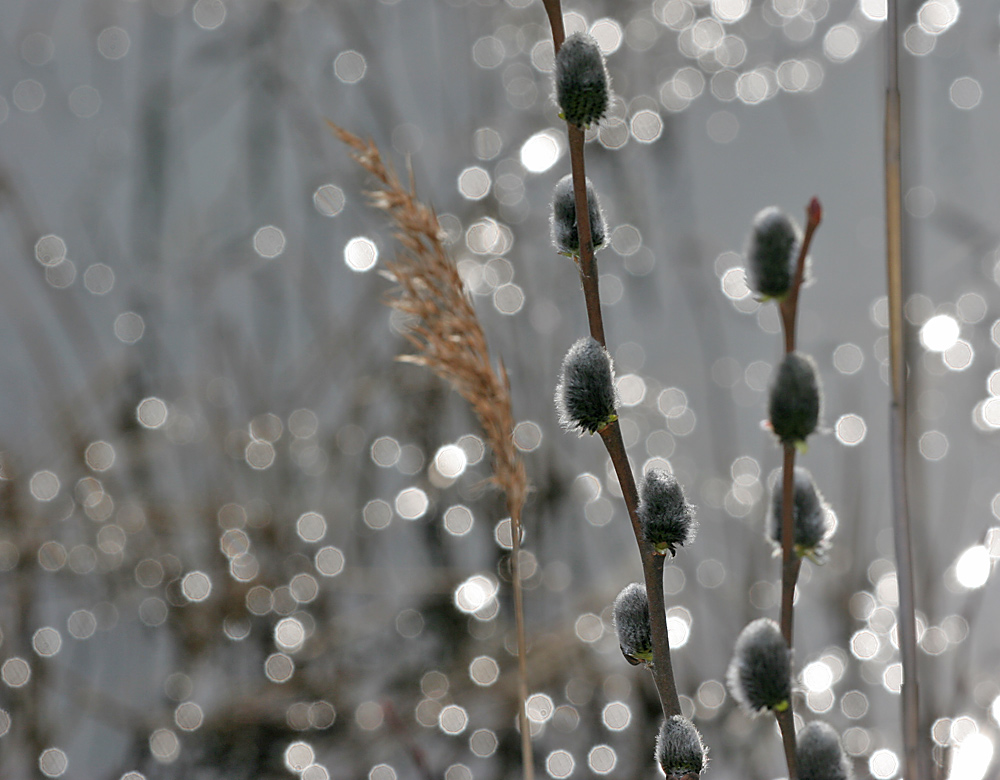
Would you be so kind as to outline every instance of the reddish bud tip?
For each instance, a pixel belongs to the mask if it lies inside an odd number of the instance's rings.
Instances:
[[[818,198],[814,196],[811,200],[807,208],[807,219],[809,224],[815,227],[822,221],[822,206]]]

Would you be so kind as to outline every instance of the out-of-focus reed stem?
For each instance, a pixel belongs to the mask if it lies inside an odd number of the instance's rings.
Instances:
[[[890,417],[890,465],[892,492],[894,542],[899,598],[898,630],[903,672],[901,695],[904,753],[904,776],[910,780],[925,780],[920,752],[919,699],[917,664],[914,583],[906,471],[906,372],[903,307],[902,211],[901,206],[901,98],[899,82],[899,45],[898,0],[887,0],[886,45],[885,139],[884,156],[885,178],[886,252],[889,318],[891,395]]]

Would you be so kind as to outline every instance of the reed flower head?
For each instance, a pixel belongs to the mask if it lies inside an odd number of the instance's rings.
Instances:
[[[766,710],[781,712],[788,708],[791,695],[791,665],[790,652],[776,622],[767,618],[760,618],[747,625],[738,637],[734,650],[734,655],[728,669],[727,676],[728,687],[735,700],[750,714],[757,714]]]
[[[584,128],[602,119],[608,108],[610,92],[608,75],[603,54],[596,40],[587,33],[578,32],[566,38],[555,57],[555,75],[556,97],[564,119],[569,123]]]
[[[613,620],[621,651],[630,664],[651,663],[653,656],[652,642],[647,594],[645,586],[640,583],[632,583],[624,588],[616,598],[613,607]]]
[[[658,734],[656,748],[656,759],[666,776],[666,780],[697,780],[707,763],[706,751],[700,734],[692,722],[681,715],[675,715],[664,720]]]
[[[567,175],[558,182],[553,193],[551,224],[552,241],[559,253],[578,258],[580,252],[580,240],[576,215],[576,206],[572,175]],[[606,243],[606,231],[603,216],[596,193],[589,178],[586,179],[586,187],[589,219],[593,250],[600,249]]]
[[[831,726],[824,722],[814,721],[805,726],[797,735],[797,748],[796,753],[799,780],[850,780],[852,775],[850,763],[845,754],[841,745],[839,735]]]
[[[606,349],[590,336],[576,342],[567,353],[563,361],[560,380],[556,390],[555,401],[562,425],[568,429],[592,434],[598,432],[617,419],[613,369],[612,361]]]
[[[645,475],[639,489],[640,497],[638,516],[645,537],[658,555],[665,555],[668,550],[674,556],[677,547],[689,544],[693,541],[697,524],[694,518],[694,507],[685,500],[682,487],[673,475],[661,469],[650,469]]]
[[[835,528],[834,514],[816,487],[812,476],[807,469],[798,466],[794,468],[793,509],[794,551],[800,557],[807,557],[819,564],[825,561]],[[771,538],[780,551],[782,540],[783,484],[783,471],[779,468],[772,473]]]
[[[806,450],[805,439],[814,432],[818,424],[820,407],[820,392],[816,369],[813,360],[808,356],[793,352],[786,355],[778,369],[776,378],[770,389],[769,411],[771,428],[783,444],[794,444],[802,451]]]
[[[792,285],[797,257],[802,238],[798,227],[792,218],[776,207],[769,207],[756,214],[746,252],[747,274],[751,287],[765,299],[772,298],[783,299]]]

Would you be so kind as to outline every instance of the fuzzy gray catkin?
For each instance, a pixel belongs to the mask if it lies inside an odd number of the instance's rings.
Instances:
[[[791,695],[791,669],[790,652],[776,622],[767,618],[760,618],[747,625],[738,637],[727,673],[728,687],[735,700],[750,714],[756,714],[765,710],[784,711],[788,707]]]
[[[675,715],[664,720],[658,734],[656,748],[656,759],[666,776],[666,780],[687,780],[693,776],[697,778],[707,764],[707,757],[700,733],[691,721],[680,715]]]
[[[640,583],[632,583],[624,588],[616,598],[613,607],[613,621],[622,654],[632,664],[649,663],[653,656],[648,600],[645,586]]]
[[[770,389],[769,411],[771,428],[783,444],[794,444],[803,449],[806,438],[815,431],[818,424],[820,407],[820,392],[816,369],[812,359],[797,352],[786,354],[778,369],[776,378]]]
[[[758,213],[755,217],[746,253],[748,280],[752,288],[764,298],[782,299],[791,287],[801,238],[799,229],[792,218],[776,207],[769,207]]]
[[[556,96],[563,118],[569,123],[582,128],[586,128],[603,118],[607,110],[610,98],[609,79],[603,54],[596,40],[587,33],[577,32],[565,39],[555,58],[555,76]]]
[[[590,336],[576,342],[567,353],[563,361],[560,380],[556,390],[555,401],[561,424],[567,429],[594,434],[617,419],[613,367],[611,359],[606,349]]]
[[[794,550],[799,557],[808,557],[817,562],[823,562],[830,546],[834,528],[834,519],[831,510],[816,487],[811,472],[797,465],[794,469],[793,506]],[[771,540],[780,548],[782,540],[783,484],[783,470],[779,468],[772,474],[771,531]]]
[[[694,518],[694,507],[685,500],[682,487],[673,475],[661,469],[650,469],[645,475],[639,489],[640,499],[638,510],[638,517],[645,538],[659,555],[665,555],[668,550],[673,556],[677,546],[683,546],[693,541],[697,524]]]
[[[576,206],[572,175],[567,175],[558,182],[553,193],[551,221],[551,229],[552,241],[559,253],[577,257],[580,253],[580,240],[576,215]],[[597,250],[605,244],[606,234],[603,216],[597,195],[589,178],[586,178],[586,186],[588,210],[593,250]]]
[[[850,763],[842,748],[838,734],[827,722],[815,721],[810,723],[798,732],[796,756],[799,780],[849,780],[852,776]]]

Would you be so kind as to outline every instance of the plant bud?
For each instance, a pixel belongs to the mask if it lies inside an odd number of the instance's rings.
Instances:
[[[560,381],[556,389],[555,401],[561,423],[565,428],[593,434],[600,431],[609,424],[617,420],[613,370],[612,362],[607,350],[590,336],[577,341],[570,349],[563,360]]]
[[[656,759],[666,776],[666,780],[696,780],[707,763],[706,751],[700,734],[692,722],[681,715],[675,715],[664,720],[659,731],[656,747]]]
[[[676,546],[682,546],[693,542],[697,523],[694,519],[694,507],[685,500],[682,488],[673,475],[661,469],[650,469],[644,476],[640,489],[640,501],[638,509],[638,517],[646,540],[652,544],[657,555],[665,555],[668,550],[673,556],[676,552]]]
[[[776,207],[769,207],[758,213],[755,218],[746,253],[748,280],[752,288],[765,299],[772,298],[782,299],[790,289],[793,280],[801,238],[799,229],[792,218]]]
[[[815,365],[810,357],[797,353],[786,354],[778,370],[777,377],[770,389],[769,411],[771,428],[783,444],[794,444],[802,451],[806,450],[805,440],[817,428],[820,406],[820,394]]]
[[[567,175],[558,182],[554,190],[552,206],[551,227],[552,240],[558,252],[569,256],[578,257],[580,253],[580,241],[576,216],[576,206],[572,175]],[[605,244],[606,236],[603,216],[596,193],[588,177],[586,183],[588,209],[593,249],[597,250]]]
[[[632,583],[624,588],[616,598],[613,607],[613,621],[622,654],[630,664],[651,663],[653,655],[648,602],[645,586],[640,583]]]
[[[601,119],[607,111],[609,100],[609,80],[603,55],[597,41],[590,35],[580,32],[567,37],[555,57],[555,80],[557,101],[561,110],[561,115],[568,123],[584,128]]]
[[[778,626],[772,619],[760,618],[747,625],[738,637],[734,650],[734,655],[727,671],[727,681],[729,689],[735,700],[750,714],[758,714],[764,710],[783,711],[788,708],[791,695],[791,671],[790,652]]]
[[[835,516],[816,487],[809,471],[797,465],[794,469],[793,509],[794,549],[797,556],[809,558],[818,563],[824,562],[835,527]],[[772,497],[771,530],[772,539],[780,552],[782,541],[783,484],[783,470],[779,468],[772,475]]]
[[[850,763],[843,750],[837,732],[825,722],[813,721],[798,732],[796,754],[799,780],[849,780],[852,775]]]

